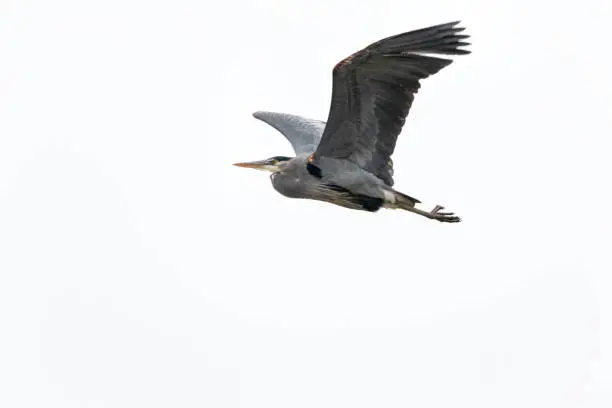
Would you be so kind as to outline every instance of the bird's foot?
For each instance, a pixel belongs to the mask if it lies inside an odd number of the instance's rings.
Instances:
[[[455,216],[453,212],[441,212],[444,208],[443,206],[437,205],[429,212],[430,217],[439,221],[442,222],[456,223],[461,221],[460,217]]]

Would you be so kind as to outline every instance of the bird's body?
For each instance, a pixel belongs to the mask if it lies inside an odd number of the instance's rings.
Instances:
[[[415,208],[420,201],[393,189],[393,165],[391,158],[398,137],[420,85],[419,81],[439,71],[453,61],[421,54],[465,54],[469,52],[458,48],[468,44],[461,41],[469,36],[457,34],[464,29],[456,27],[456,23],[449,23],[401,34],[381,40],[344,59],[334,67],[332,99],[328,121],[324,122],[289,114],[258,111],[254,116],[274,127],[289,140],[296,154],[294,158],[279,156],[257,162],[237,163],[238,166],[272,171],[271,179],[274,188],[286,197],[314,199],[357,210],[376,212],[382,207],[403,209],[444,222],[456,222],[461,219],[450,213],[439,212],[444,207],[436,206],[431,212]]]
[[[281,171],[272,173],[270,177],[274,188],[283,195],[290,198],[316,199],[348,208],[373,212],[378,211],[381,207],[396,208],[401,203],[414,206],[419,201],[396,191],[389,187],[381,180],[372,174],[363,170],[355,165],[348,165],[344,172],[337,174],[334,180],[326,180],[318,175],[316,169],[312,169],[312,165],[308,161],[309,155],[301,155],[286,161],[281,167]],[[359,180],[352,185],[351,180]]]
[[[353,209],[375,211],[379,209],[382,204],[384,196],[382,182],[370,173],[364,172],[364,179],[361,184],[354,189],[349,186],[341,188],[341,183],[334,183],[326,182],[309,171],[308,155],[301,155],[286,162],[283,166],[282,171],[273,173],[271,177],[273,187],[280,193],[289,198],[312,198]],[[369,194],[364,194],[360,190],[361,186],[369,189]]]

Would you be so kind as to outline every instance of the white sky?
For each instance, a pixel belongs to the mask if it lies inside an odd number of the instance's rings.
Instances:
[[[242,407],[387,407],[612,407],[612,297],[610,157],[612,127],[608,1],[552,2],[520,0],[345,1],[243,1],[235,2],[106,0],[97,2],[2,0],[0,14],[0,407]],[[441,204],[463,216],[462,224],[442,224],[400,211],[355,212],[323,203],[286,199],[274,191],[266,174],[230,166],[232,162],[292,154],[281,134],[250,116],[256,110],[284,111],[320,119],[328,117],[332,66],[351,52],[386,36],[460,18],[473,38],[472,53],[423,83],[394,155],[396,187],[430,205]]]

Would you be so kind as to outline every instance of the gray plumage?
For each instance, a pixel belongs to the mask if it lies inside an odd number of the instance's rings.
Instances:
[[[327,122],[284,113],[257,111],[253,116],[272,126],[286,137],[296,154],[294,158],[278,156],[263,161],[236,164],[243,167],[251,167],[272,171],[272,184],[277,191],[288,197],[321,200],[349,208],[374,212],[382,207],[403,209],[445,222],[456,222],[461,220],[451,213],[439,212],[444,207],[438,206],[428,212],[414,207],[421,201],[394,190],[392,154],[422,80],[436,73],[453,62],[449,59],[436,57],[424,54],[461,55],[470,52],[459,47],[467,45],[468,35],[460,34],[464,29],[457,26],[459,22],[452,22],[396,35],[376,42],[342,60],[334,67],[331,103]]]
[[[313,119],[310,119],[295,115],[284,113],[258,111],[252,114],[256,118],[264,122],[273,127],[286,137],[291,144],[296,155],[306,154],[310,154],[314,152],[318,145],[325,127],[325,122]]]

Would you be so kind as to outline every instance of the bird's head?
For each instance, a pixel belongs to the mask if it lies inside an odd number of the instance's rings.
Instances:
[[[291,158],[283,156],[276,156],[260,161],[247,162],[235,163],[234,165],[239,167],[250,168],[266,171],[273,172],[273,173],[281,171],[283,167]]]

